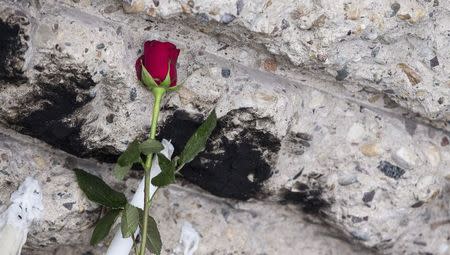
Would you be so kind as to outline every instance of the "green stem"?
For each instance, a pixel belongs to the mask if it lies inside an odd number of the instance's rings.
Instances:
[[[145,170],[144,193],[144,207],[143,228],[141,231],[142,235],[139,255],[145,255],[146,243],[147,239],[148,219],[149,210],[150,204],[150,196],[149,191],[151,174],[150,176],[151,168],[152,164],[153,154],[149,154],[146,159],[145,165],[144,166]],[[158,118],[160,110],[160,106],[162,98],[166,90],[160,87],[158,87],[151,89],[155,99],[153,109],[151,126],[150,139],[155,139],[157,127]]]
[[[136,238],[133,232],[131,236],[132,237],[133,243],[134,254],[137,255],[138,255],[137,245],[136,240]]]

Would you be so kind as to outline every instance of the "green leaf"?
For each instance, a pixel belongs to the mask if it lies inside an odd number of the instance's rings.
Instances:
[[[174,182],[175,180],[175,167],[171,160],[167,159],[163,154],[158,154],[158,162],[161,169],[161,173],[156,176],[151,180],[152,184],[158,187],[160,187],[168,185]]]
[[[132,163],[140,162],[141,159],[140,156],[139,144],[138,141],[134,140],[133,142],[129,144],[127,148],[122,154],[119,158],[117,163],[121,166],[126,166],[134,164]]]
[[[148,139],[139,145],[140,152],[146,155],[154,153],[157,153],[164,149],[163,145],[158,141],[153,139]]]
[[[114,208],[123,208],[127,202],[126,198],[124,194],[116,191],[109,187],[103,180],[96,176],[88,173],[83,170],[75,168],[74,170],[76,175],[77,181],[80,188],[86,195],[90,200],[100,204],[107,207]]]
[[[108,212],[105,216],[98,221],[94,230],[91,237],[90,243],[91,245],[95,245],[102,241],[109,233],[111,229],[111,228],[115,221],[121,210],[113,209]]]
[[[146,247],[150,252],[155,254],[160,255],[162,247],[162,243],[159,231],[157,227],[157,224],[153,217],[149,216],[146,217],[148,217],[148,221],[147,238]],[[142,210],[140,208],[139,210],[141,219],[139,224],[141,231],[143,228],[142,224],[143,222],[142,218],[143,219],[144,215]]]
[[[114,175],[118,180],[122,180],[128,172],[132,166],[132,165],[121,166],[118,164],[116,164],[114,168]]]
[[[134,206],[130,204],[126,204],[125,208],[122,214],[121,221],[121,228],[122,236],[125,238],[132,236],[136,231],[137,227],[139,223],[139,209]]]
[[[206,120],[196,131],[190,138],[186,144],[184,150],[181,152],[180,157],[178,164],[182,165],[187,163],[194,159],[197,154],[203,150],[208,139],[212,132],[216,126],[217,122],[217,117],[214,109]]]
[[[142,63],[141,79],[143,84],[149,88],[158,87],[157,83],[155,81],[151,75],[147,70],[143,64]]]

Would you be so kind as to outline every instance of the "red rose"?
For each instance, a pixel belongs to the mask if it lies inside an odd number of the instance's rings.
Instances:
[[[170,87],[177,86],[177,76],[176,65],[178,56],[180,51],[175,45],[169,42],[162,42],[153,40],[151,41],[146,41],[144,45],[144,54],[137,59],[135,67],[137,76],[140,81],[142,81],[142,67],[143,65],[158,86],[165,80],[170,66]]]

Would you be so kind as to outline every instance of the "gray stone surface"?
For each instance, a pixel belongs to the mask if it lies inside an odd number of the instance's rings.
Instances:
[[[257,201],[243,202],[218,198],[208,194],[184,182],[180,182],[159,192],[155,198],[151,214],[157,219],[164,242],[164,254],[173,254],[173,249],[177,246],[184,220],[190,222],[201,236],[198,254],[229,254],[235,252],[241,254],[256,254],[293,253],[300,250],[312,254],[368,254],[361,248],[355,247],[340,239],[337,232],[317,220],[310,219],[295,207],[274,202],[265,202]],[[63,152],[55,150],[40,142],[2,128],[0,143],[0,179],[1,187],[0,200],[2,205],[7,205],[9,194],[13,192],[25,177],[31,175],[36,177],[41,182],[44,201],[44,211],[41,221],[34,224],[31,228],[25,248],[24,254],[83,254],[87,252],[94,254],[103,254],[105,247],[89,247],[88,242],[92,229],[90,228],[101,215],[101,210],[86,199],[78,188],[71,169],[75,167],[100,174],[104,180],[118,190],[122,190],[131,198],[141,176],[141,172],[135,172],[126,180],[125,185],[114,180],[111,174],[111,165],[98,163],[92,160],[80,159]],[[119,230],[117,225],[113,231]]]
[[[139,85],[134,75],[134,61],[141,52],[143,42],[150,39],[171,40],[181,48],[179,74],[187,82],[181,90],[165,97],[161,120],[160,136],[172,139],[178,150],[210,109],[216,108],[220,118],[218,126],[204,153],[183,171],[185,179],[203,188],[192,200],[207,194],[236,199],[234,203],[261,211],[260,206],[278,208],[277,215],[284,215],[285,207],[297,207],[298,211],[290,211],[283,229],[291,225],[298,215],[325,222],[346,239],[384,254],[448,254],[448,220],[450,216],[448,182],[450,178],[449,115],[450,86],[445,69],[449,63],[448,46],[449,4],[445,1],[361,1],[357,2],[337,1],[174,1],[128,1],[66,1],[54,2],[0,1],[0,24],[5,32],[1,54],[5,57],[0,70],[0,122],[4,126],[34,137],[78,157],[93,157],[103,162],[113,162],[118,154],[135,138],[144,138],[148,130],[152,99],[149,92]],[[86,229],[94,222],[92,207],[74,204],[71,211],[60,215],[71,219],[53,245],[47,240],[46,245],[53,248],[70,240],[85,242],[82,238],[74,238],[81,222]],[[74,178],[67,168],[61,167],[44,174]],[[71,197],[53,204],[67,208],[70,198],[83,198],[72,186]],[[4,167],[24,175],[38,167],[37,163],[23,168]],[[76,159],[93,172],[99,166],[93,161]],[[166,196],[178,199],[186,194],[174,187]],[[241,246],[233,241],[234,250],[254,251],[254,246]],[[274,216],[263,214],[255,222],[270,222]],[[27,155],[10,155],[14,162],[23,162]],[[31,238],[29,244],[36,249],[40,240]],[[5,200],[13,187],[0,194]],[[100,175],[109,176],[108,170],[97,170]],[[278,247],[277,240],[265,252]],[[52,187],[61,187],[58,177]],[[22,145],[11,143],[16,151]],[[216,208],[226,208],[219,201]],[[316,250],[321,254],[328,254],[326,250]],[[221,227],[209,228],[212,233]],[[229,215],[239,215],[239,209]],[[296,254],[294,249],[285,252]]]
[[[447,52],[449,46],[448,33],[450,5],[448,1],[375,1],[371,0],[355,1],[334,0],[284,1],[260,0],[253,1],[233,0],[217,1],[213,3],[207,0],[185,1],[161,1],[156,3],[151,0],[133,0],[130,5],[126,0],[124,5],[136,7],[127,11],[132,13],[141,12],[170,21],[175,16],[182,14],[182,19],[191,23],[198,21],[194,29],[216,36],[240,48],[244,46],[272,55],[279,63],[279,68],[274,60],[275,67],[266,60],[262,61],[261,66],[267,70],[284,76],[299,77],[296,72],[304,73],[327,80],[328,84],[337,83],[352,92],[366,91],[384,93],[403,107],[428,119],[445,121],[449,121],[449,82],[446,67],[450,61]],[[363,99],[365,93],[358,93]]]

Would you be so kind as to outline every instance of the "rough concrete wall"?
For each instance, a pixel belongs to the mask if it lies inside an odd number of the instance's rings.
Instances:
[[[164,249],[168,255],[177,246],[184,221],[190,222],[202,236],[198,254],[229,254],[233,252],[247,254],[274,254],[279,252],[288,254],[300,250],[313,254],[361,254],[363,250],[339,239],[337,231],[326,231],[318,220],[303,218],[296,207],[282,206],[275,202],[263,201],[256,201],[247,202],[223,199],[210,195],[188,183],[181,181],[157,194],[151,213],[158,222],[164,243]],[[54,149],[43,143],[18,134],[1,128],[0,153],[2,159],[0,166],[2,176],[0,201],[8,201],[9,195],[24,178],[30,174],[37,177],[43,188],[45,213],[41,221],[31,229],[25,249],[25,254],[75,254],[103,254],[105,247],[89,247],[88,243],[94,222],[102,215],[98,206],[86,199],[75,183],[72,168],[77,167],[100,175],[117,190],[123,190],[128,196],[132,196],[142,176],[141,172],[135,172],[124,182],[117,182],[111,174],[113,165],[77,158],[69,154]],[[120,226],[115,226],[114,231],[120,230]],[[322,236],[325,232],[329,236]]]
[[[449,57],[447,53],[449,45],[448,34],[450,4],[446,1],[375,1],[371,0],[355,1],[337,0],[279,1],[265,0],[247,1],[243,0],[207,1],[167,1],[135,0],[125,2],[125,9],[131,12],[146,12],[148,15],[168,19],[181,13],[191,23],[197,22],[195,29],[227,40],[238,47],[246,46],[259,52],[264,51],[274,57],[261,63],[264,68],[284,76],[289,76],[296,80],[299,72],[339,84],[352,92],[364,90],[370,93],[384,93],[397,103],[414,113],[427,119],[443,121],[442,126],[449,120],[449,82],[448,71]]]
[[[110,176],[108,166],[84,158],[94,158],[104,163],[113,162],[131,140],[145,137],[149,128],[151,95],[135,81],[134,62],[145,40],[156,39],[173,41],[182,49],[179,70],[186,83],[183,89],[165,98],[159,136],[172,139],[178,151],[209,110],[215,107],[221,119],[204,153],[183,170],[184,180],[203,189],[171,187],[160,200],[162,207],[155,212],[162,216],[174,209],[171,203],[177,203],[183,209],[186,199],[198,200],[206,207],[188,209],[214,221],[223,220],[243,231],[230,235],[231,248],[219,245],[215,235],[225,224],[212,227],[209,222],[187,217],[203,229],[211,245],[202,248],[206,254],[218,246],[218,254],[234,251],[296,254],[307,247],[293,240],[311,240],[311,254],[350,254],[349,245],[318,234],[323,228],[304,223],[302,219],[325,222],[344,239],[382,254],[446,254],[449,250],[447,222],[450,218],[448,184],[450,178],[449,121],[450,86],[448,74],[449,54],[449,3],[440,1],[264,1],[81,1],[0,1],[0,65],[0,123],[9,130],[2,149],[1,201],[5,201],[25,175],[40,169],[38,176],[42,181],[54,175],[62,179],[49,183],[46,203],[70,223],[60,223],[49,215],[46,223],[37,226],[27,245],[33,251],[53,249],[60,245],[80,245],[86,241],[81,237],[100,212],[84,200],[75,184],[64,188],[61,199],[57,197],[64,179],[73,184],[72,162],[82,162],[86,168],[103,176]],[[44,149],[36,142],[22,144],[15,131],[29,135],[49,144],[54,149]],[[27,164],[37,152],[45,162],[59,162],[59,166]],[[240,207],[262,214],[253,220],[240,213]],[[211,211],[227,210],[229,203],[240,205],[226,213],[209,216]],[[250,227],[275,225],[276,239],[262,228]],[[132,177],[123,188],[130,190],[136,182]],[[168,235],[169,244],[175,243],[177,234]],[[74,203],[74,210],[67,209],[68,203]],[[323,243],[334,242],[337,248]]]

